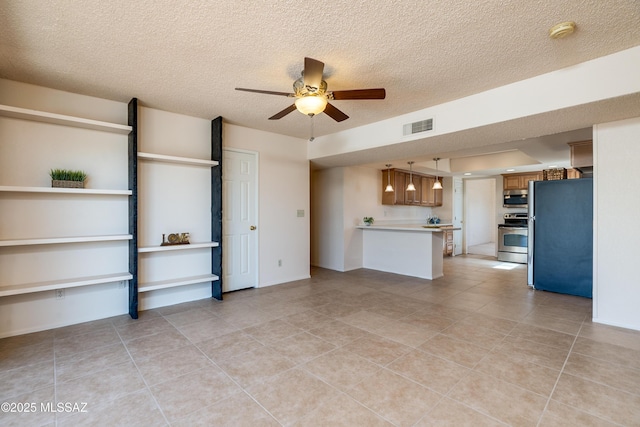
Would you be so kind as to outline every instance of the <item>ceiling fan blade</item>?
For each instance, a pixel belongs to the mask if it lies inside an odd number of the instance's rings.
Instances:
[[[335,91],[331,92],[333,100],[354,100],[377,99],[385,99],[386,93],[385,88],[377,88],[375,89],[367,89],[347,90]]]
[[[280,92],[272,91],[261,90],[242,88],[235,88],[235,90],[249,92],[265,94],[276,95],[292,97],[295,96],[293,93]]]
[[[316,88],[320,88],[323,76],[324,63],[317,60],[311,58],[305,57],[305,65],[303,75],[304,82],[305,86],[308,86]]]
[[[349,116],[344,113],[331,104],[327,102],[324,112],[336,121],[339,122],[343,121],[349,118]]]
[[[292,105],[288,107],[269,118],[269,120],[277,120],[296,110],[296,108],[295,104],[292,104]]]

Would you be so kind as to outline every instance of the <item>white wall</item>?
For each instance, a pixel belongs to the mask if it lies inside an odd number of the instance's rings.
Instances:
[[[225,123],[223,127],[223,148],[234,148],[259,152],[259,222],[258,226],[259,238],[259,287],[268,286],[306,278],[309,278],[310,252],[310,177],[306,140],[256,130]],[[296,216],[299,209],[305,213],[303,217]],[[282,259],[282,267],[278,266],[278,259]]]
[[[490,179],[465,180],[465,215],[466,237],[466,245],[470,246],[492,242],[496,242],[497,226],[495,218],[496,194],[496,178],[488,178]]]
[[[344,192],[344,168],[333,168],[331,169],[313,171],[311,193],[313,201],[311,238],[313,243],[311,253],[311,265],[339,271],[344,271]]]
[[[640,330],[640,275],[637,262],[640,258],[640,229],[637,225],[637,218],[640,207],[639,187],[640,183],[640,169],[638,165],[640,158],[640,118],[597,125],[594,128],[593,148],[594,158],[594,264],[593,321]]]

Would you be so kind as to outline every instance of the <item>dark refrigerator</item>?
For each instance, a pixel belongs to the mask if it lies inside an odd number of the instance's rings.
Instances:
[[[528,207],[529,225],[528,248],[528,284],[536,289],[591,298],[593,283],[593,182],[591,178],[543,181],[530,181],[529,186],[529,203]]]

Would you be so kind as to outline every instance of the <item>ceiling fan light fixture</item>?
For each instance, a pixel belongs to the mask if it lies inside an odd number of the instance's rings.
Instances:
[[[296,99],[295,103],[296,109],[303,114],[312,116],[320,113],[324,111],[327,104],[327,100],[325,96],[321,95],[307,95]]]

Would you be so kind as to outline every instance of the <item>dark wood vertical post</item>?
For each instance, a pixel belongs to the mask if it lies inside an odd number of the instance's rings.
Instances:
[[[223,280],[222,261],[222,247],[223,243],[222,222],[222,161],[222,116],[212,120],[211,135],[211,159],[219,162],[219,165],[211,168],[211,219],[212,223],[211,232],[211,240],[215,242],[219,242],[219,246],[212,248],[212,273],[218,276],[219,280],[212,282],[212,297],[222,301],[222,284]]]
[[[137,231],[138,203],[137,167],[138,163],[137,151],[138,103],[137,98],[133,98],[128,105],[128,124],[133,128],[129,134],[128,139],[128,185],[133,194],[129,196],[129,233],[133,236],[129,243],[129,271],[133,276],[129,283],[129,313],[132,319],[138,319],[138,233]]]

